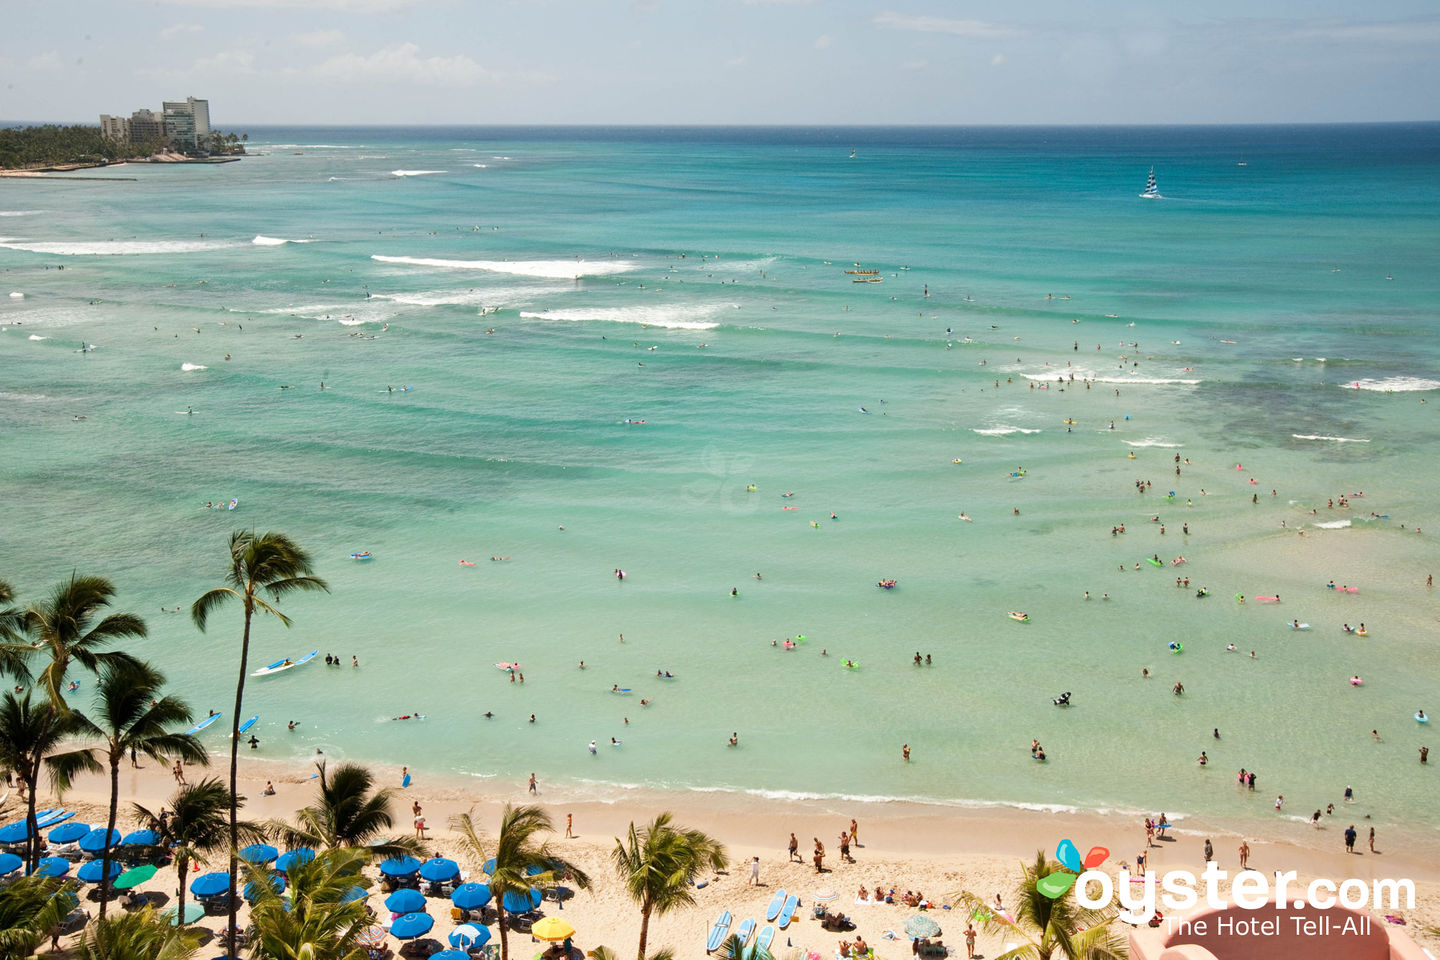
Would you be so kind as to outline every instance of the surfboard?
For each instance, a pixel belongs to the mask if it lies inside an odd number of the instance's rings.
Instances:
[[[1307,630],[1311,628],[1310,623],[1301,623],[1297,626],[1293,621],[1286,621],[1287,626],[1291,627],[1291,629]]]
[[[1163,563],[1159,561],[1152,557],[1153,558],[1147,558],[1147,562],[1151,563],[1153,565],[1158,567],[1162,567]]]
[[[1418,722],[1422,723],[1428,723],[1429,717],[1418,712],[1413,716]]]
[[[401,781],[402,788],[408,788],[412,781],[412,776],[407,771],[404,775]]]
[[[732,917],[731,913],[727,910],[721,914],[712,927],[706,945],[707,954],[719,948],[725,939],[729,929]]]
[[[250,730],[258,721],[260,715],[255,715],[243,722],[238,729],[237,734],[242,735]]]
[[[318,655],[318,649],[298,659],[294,660],[282,659],[266,666],[252,673],[252,677],[261,677],[281,672],[307,663]]]
[[[781,912],[787,895],[785,889],[782,888],[777,891],[767,907],[765,916],[768,923],[777,919]]]
[[[778,928],[782,930],[786,929],[792,920],[799,906],[799,900],[798,896],[792,894],[787,899],[782,908],[778,921]]]
[[[623,695],[627,695],[632,692],[631,688],[619,688],[617,689],[612,689],[612,693]]]
[[[753,918],[746,918],[735,931],[735,935],[742,946],[747,944],[755,928],[755,922]]]
[[[757,936],[754,944],[747,948],[744,956],[746,960],[751,960],[762,953],[769,956],[768,949],[775,935],[775,927],[767,924]]]
[[[222,717],[223,713],[215,713],[206,718],[198,723],[190,729],[186,731],[186,735],[193,735],[202,731]]]

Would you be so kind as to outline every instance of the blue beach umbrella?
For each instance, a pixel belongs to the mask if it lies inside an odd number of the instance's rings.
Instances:
[[[254,881],[245,885],[243,889],[243,895],[246,900],[253,903],[263,891],[263,887],[259,887]],[[268,880],[275,893],[279,894],[284,892],[286,885],[284,878],[276,874],[269,874]]]
[[[362,887],[358,886],[352,886],[340,899],[341,904],[351,903],[358,900],[362,900],[368,897],[368,891]]]
[[[53,843],[60,844],[76,843],[91,831],[91,827],[87,824],[71,821],[52,829],[48,835],[48,840]]]
[[[444,882],[459,876],[460,870],[458,863],[447,858],[436,857],[424,862],[419,869],[419,873],[422,878],[434,882]]]
[[[102,851],[107,847],[112,847],[120,843],[122,836],[118,830],[107,830],[103,828],[94,828],[79,840],[80,849],[87,852],[98,853]]]
[[[483,946],[492,938],[488,927],[472,924],[465,924],[458,927],[449,934],[448,939],[451,946],[463,949],[469,949]]]
[[[238,855],[240,859],[253,864],[262,865],[270,863],[277,859],[279,851],[273,846],[267,844],[257,843],[241,848]]]
[[[43,858],[39,861],[34,875],[42,877],[61,877],[66,875],[70,868],[70,861],[63,857],[53,856]]]
[[[431,954],[430,960],[470,960],[469,954],[463,950],[455,949],[450,949]]]
[[[19,869],[23,865],[23,860],[18,856],[12,853],[0,853],[0,875],[7,875]]]
[[[147,829],[140,829],[126,834],[120,842],[122,846],[154,846],[159,845],[160,841],[159,835],[153,830]]]
[[[391,927],[391,935],[401,940],[415,939],[430,931],[435,920],[427,913],[409,913],[395,920]]]
[[[483,872],[488,875],[493,875],[496,865],[496,857],[491,857],[485,861],[482,868]]]
[[[452,894],[451,899],[455,906],[466,910],[482,908],[494,898],[489,886],[479,883],[471,882],[462,884],[456,888]]]
[[[407,914],[424,911],[426,906],[426,899],[419,891],[412,889],[401,889],[387,897],[384,902],[386,909],[395,914]]]
[[[121,873],[121,865],[114,860],[109,863],[110,869],[107,874],[101,873],[105,861],[96,859],[83,864],[77,872],[77,876],[82,882],[91,883],[99,883],[103,879],[113,879]]]
[[[230,876],[228,872],[210,872],[202,875],[190,884],[190,892],[197,897],[205,898],[219,895],[227,892],[230,882]]]
[[[406,876],[416,873],[421,865],[421,861],[411,856],[402,856],[388,859],[380,863],[379,869],[382,874],[389,876]]]
[[[530,888],[528,892],[515,890],[509,891],[503,896],[502,905],[506,911],[512,913],[525,913],[538,907],[542,899],[540,891],[535,888]]]
[[[301,847],[288,850],[277,858],[275,862],[275,869],[281,872],[287,872],[297,865],[308,863],[314,859],[315,853],[313,849]]]
[[[10,824],[0,829],[0,843],[19,843],[28,839],[29,833],[27,825],[23,820],[19,822]]]

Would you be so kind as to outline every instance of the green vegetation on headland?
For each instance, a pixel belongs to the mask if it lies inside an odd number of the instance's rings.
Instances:
[[[53,167],[97,166],[115,162],[146,159],[165,152],[182,153],[191,158],[244,155],[243,143],[249,136],[214,131],[198,150],[179,150],[176,145],[159,138],[142,142],[110,139],[102,136],[99,126],[76,125],[64,126],[49,124],[37,126],[0,128],[0,169],[37,169]]]

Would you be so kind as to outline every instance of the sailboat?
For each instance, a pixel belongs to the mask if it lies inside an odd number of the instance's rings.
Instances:
[[[1159,193],[1153,167],[1152,165],[1149,173],[1145,189],[1145,191],[1138,197],[1146,199],[1163,199],[1162,195]]]

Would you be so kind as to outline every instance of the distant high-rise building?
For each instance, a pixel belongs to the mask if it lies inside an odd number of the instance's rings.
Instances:
[[[167,132],[164,118],[148,109],[143,108],[135,111],[126,123],[130,140],[139,143],[165,139]]]
[[[187,97],[186,101],[165,101],[162,106],[165,122],[170,139],[184,147],[193,149],[203,147],[209,139],[211,133],[207,100],[198,100],[193,97]]]
[[[103,137],[117,141],[127,141],[131,139],[130,124],[127,118],[102,114],[100,118],[101,132]]]

